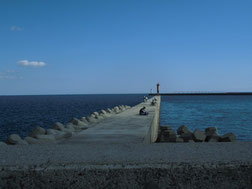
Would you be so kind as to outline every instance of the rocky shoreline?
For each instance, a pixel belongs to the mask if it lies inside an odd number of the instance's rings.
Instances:
[[[160,126],[159,131],[159,136],[157,140],[157,142],[175,142],[179,143],[184,142],[235,142],[236,140],[236,136],[232,133],[228,133],[222,136],[218,133],[218,129],[215,127],[209,127],[204,130],[206,131],[202,131],[198,129],[194,131],[189,130],[187,126],[182,125],[177,129],[177,133],[171,126]]]
[[[90,115],[89,116],[80,118],[81,119],[74,118],[68,123],[65,125],[61,124],[63,123],[58,122],[53,125],[51,129],[45,129],[41,127],[36,127],[28,136],[23,139],[18,135],[16,134],[10,134],[5,142],[0,142],[0,146],[13,145],[17,145],[40,144],[54,144],[71,137],[74,135],[78,134],[80,131],[85,130],[96,125],[98,123],[107,118],[120,113],[132,107],[125,105],[119,105],[121,106],[116,106],[112,109],[109,108],[105,110],[101,110],[100,112],[94,112]]]

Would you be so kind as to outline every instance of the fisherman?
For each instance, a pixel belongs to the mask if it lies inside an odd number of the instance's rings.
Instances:
[[[148,115],[148,111],[147,113],[145,109],[147,108],[145,107],[144,107],[140,109],[139,114],[140,115]]]
[[[147,102],[148,98],[149,97],[144,96],[144,98],[143,96],[144,100],[143,98],[144,102]]]
[[[154,105],[152,106],[156,105],[157,101],[155,98],[154,98],[151,103],[151,105]]]

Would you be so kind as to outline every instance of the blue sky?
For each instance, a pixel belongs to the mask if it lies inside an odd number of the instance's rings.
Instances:
[[[160,82],[160,92],[199,91],[252,91],[252,0],[157,0],[99,0],[81,1],[73,0],[69,1],[35,0],[0,0],[0,95],[45,94],[83,94],[106,93],[148,93],[151,88],[155,89],[155,83]]]

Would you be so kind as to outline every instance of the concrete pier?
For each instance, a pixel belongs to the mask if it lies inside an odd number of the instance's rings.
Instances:
[[[159,118],[160,103],[156,106],[150,106],[149,103],[142,103],[122,113],[103,120],[94,127],[84,131],[70,139],[65,141],[60,144],[44,145],[24,145],[6,146],[0,147],[0,188],[83,188],[87,189],[112,188],[148,188],[152,189],[157,188],[252,188],[252,142],[218,143],[153,143],[157,137],[156,135]],[[138,116],[138,110],[144,105],[150,113],[148,116]]]
[[[121,113],[105,119],[100,122],[93,127],[83,131],[77,135],[68,140],[64,141],[63,144],[85,144],[89,143],[98,144],[135,144],[146,143],[150,144],[156,141],[158,133],[159,122],[160,108],[161,97],[156,95],[157,102],[155,106],[151,105],[151,99],[146,102],[141,103]],[[148,116],[139,115],[139,111],[142,107],[146,107],[146,111],[148,112]]]

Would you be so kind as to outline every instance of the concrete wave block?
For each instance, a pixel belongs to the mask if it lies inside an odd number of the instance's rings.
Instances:
[[[72,135],[72,133],[71,132],[67,132],[51,129],[47,129],[47,135],[54,135],[56,140],[58,140],[71,137]]]
[[[75,131],[79,131],[84,130],[90,128],[90,125],[85,125],[87,124],[83,125],[75,125],[70,122],[70,123],[67,124],[65,128],[67,128],[71,130],[72,130],[73,127]]]
[[[205,141],[208,142],[219,142],[221,139],[221,137],[219,136],[207,136]]]
[[[180,135],[184,133],[192,133],[192,131],[191,131],[186,127],[188,126],[183,125],[181,126],[177,129],[177,134]]]
[[[87,117],[82,117],[80,120],[85,123],[88,124],[88,122],[86,118]]]
[[[62,123],[58,122],[56,122],[53,126],[52,128],[58,130],[63,130],[65,127]]]
[[[105,118],[111,117],[111,114],[108,113],[104,114],[105,113],[100,113],[100,117],[101,115],[104,119]]]
[[[54,143],[56,139],[54,135],[36,135],[36,137],[34,138],[41,140],[43,142],[50,143]]]
[[[66,132],[52,129],[48,129],[47,132],[48,135],[54,135],[55,139],[58,140],[62,139],[69,138],[73,135],[72,134],[71,132]]]
[[[174,142],[179,143],[183,143],[184,141],[184,139],[180,137],[176,137],[176,141]]]
[[[170,126],[161,126],[159,127],[161,131],[162,132],[166,130],[172,130],[174,129]]]
[[[100,115],[102,113],[103,114],[107,114],[109,113],[104,110],[101,110],[101,111]]]
[[[98,116],[99,116],[99,113],[97,112],[93,112],[93,115]]]
[[[185,132],[187,133],[182,133],[180,136],[180,138],[183,138],[184,142],[188,142],[189,140],[193,140],[194,139],[193,134],[192,132]]]
[[[177,139],[176,132],[173,130],[166,130],[162,132],[161,138],[161,142],[176,142],[176,137]]]
[[[87,123],[83,122],[82,121],[77,124],[79,125],[75,125],[71,123],[66,124],[69,125],[70,125],[77,131],[84,130],[89,128],[92,126],[90,124],[86,124],[89,123],[86,121]]]
[[[71,123],[70,123],[66,125],[65,128],[66,129],[67,129],[72,132],[76,131],[75,130],[75,129]]]
[[[119,109],[122,111],[126,110],[124,106],[122,104],[121,106],[120,104]]]
[[[80,132],[79,131],[87,129],[89,127],[83,126],[72,125],[72,126],[76,132]]]
[[[117,106],[113,108],[113,111],[118,114],[118,113],[122,112],[121,111],[118,106]]]
[[[206,136],[219,136],[219,135],[218,131],[216,127],[209,127],[205,129],[205,132]]]
[[[130,107],[132,106],[127,106],[126,104],[125,108],[128,109],[132,108]]]
[[[73,118],[71,122],[73,125],[80,126],[86,126],[89,125],[84,122],[76,118]]]
[[[106,118],[110,116],[110,113],[106,112],[105,110],[101,110],[98,116],[103,116],[101,117]]]
[[[3,142],[0,142],[0,146],[7,146],[7,144]]]
[[[17,144],[22,145],[27,145],[28,143],[22,139],[21,138],[19,135],[15,134],[12,134],[8,136],[6,143],[8,144],[17,145]]]
[[[220,141],[223,142],[235,142],[236,140],[236,136],[231,132],[229,133],[228,133],[222,136]]]
[[[64,132],[59,130],[53,129],[47,129],[46,132],[47,135],[55,135],[64,133]]]
[[[89,123],[97,123],[99,121],[97,119],[92,116],[89,116],[87,117],[86,118]]]
[[[61,134],[55,135],[55,139],[57,140],[66,139],[72,137],[72,133],[68,132],[64,132]]]
[[[24,140],[29,144],[43,144],[43,141],[40,140],[32,137],[27,136],[29,137],[25,137]]]
[[[195,142],[204,142],[206,138],[206,136],[205,132],[202,131],[198,129],[196,129],[193,133],[193,137]]]
[[[70,132],[68,133],[74,134],[75,130],[74,132],[72,129],[65,128],[62,130],[60,131],[66,132]]]
[[[205,141],[208,142],[218,142],[222,139],[221,138],[216,127],[209,127],[205,129],[206,138]]]
[[[94,114],[89,115],[94,118],[97,116]]]
[[[46,134],[46,130],[44,128],[40,127],[36,127],[29,135],[31,137],[35,137],[37,135],[42,135]]]
[[[104,119],[104,117],[100,115],[96,116],[95,119],[97,119],[99,121],[103,119]]]
[[[109,107],[107,110],[106,108],[106,112],[111,114],[114,113]]]

